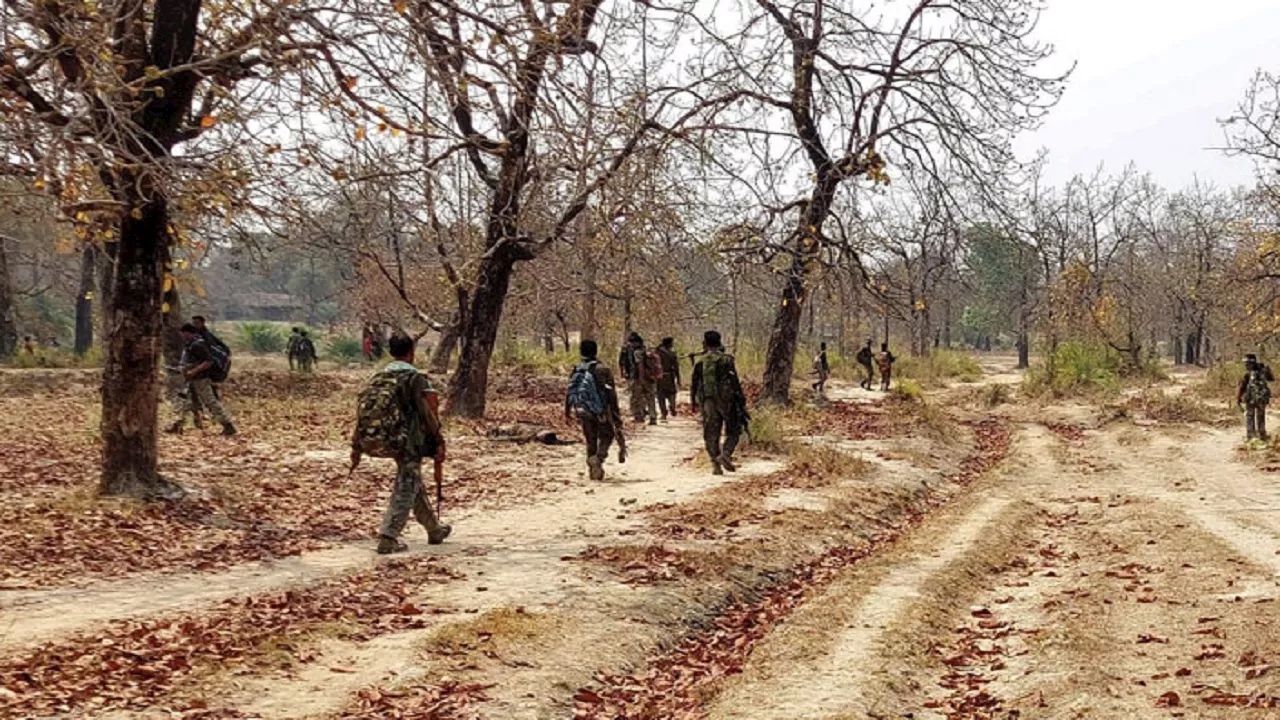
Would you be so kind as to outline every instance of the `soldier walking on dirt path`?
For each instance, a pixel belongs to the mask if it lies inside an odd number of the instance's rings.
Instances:
[[[857,363],[861,366],[864,373],[864,378],[860,384],[863,389],[868,391],[872,390],[872,385],[874,377],[873,370],[874,354],[872,348],[872,340],[867,340],[865,346],[857,352],[856,359]]]
[[[225,366],[221,366],[215,358],[216,349],[212,347],[206,337],[194,323],[183,324],[180,331],[185,344],[182,371],[189,388],[185,395],[179,395],[178,419],[167,428],[168,432],[178,434],[182,432],[185,416],[189,413],[197,416],[201,409],[208,411],[214,421],[223,425],[223,435],[235,435],[237,431],[229,415],[225,410],[213,384],[225,379]]]
[[[1246,441],[1257,439],[1264,441],[1269,439],[1266,427],[1266,412],[1271,396],[1269,383],[1276,380],[1269,366],[1259,361],[1254,353],[1245,357],[1245,373],[1239,384],[1236,399],[1237,405],[1243,404],[1246,414]]]
[[[812,386],[815,392],[820,396],[824,396],[825,390],[825,386],[830,376],[830,367],[827,352],[827,346],[825,342],[820,343],[820,351],[815,357],[813,363],[813,373],[816,379]]]
[[[694,367],[691,382],[691,402],[694,410],[701,413],[705,446],[713,465],[713,474],[720,475],[725,471],[734,472],[737,468],[731,459],[747,421],[745,399],[733,357],[724,352],[719,332],[712,330],[704,333],[704,353]]]
[[[638,333],[632,332],[620,354],[620,369],[628,381],[630,395],[629,400],[631,415],[636,422],[644,422],[647,418],[650,425],[657,425],[656,382],[661,376],[661,366],[657,356],[646,349],[643,339]]]
[[[618,463],[626,463],[626,447],[623,425],[615,383],[611,370],[598,360],[598,344],[588,338],[580,343],[580,361],[571,374],[566,392],[565,417],[567,421],[576,416],[582,427],[586,448],[586,460],[591,480],[600,481],[605,477],[603,466],[612,442],[616,439],[619,445]]]
[[[440,523],[436,511],[428,500],[422,478],[422,458],[431,456],[438,465],[445,460],[446,445],[439,419],[433,407],[435,391],[428,378],[414,366],[415,341],[406,335],[397,332],[388,343],[393,360],[370,379],[359,395],[356,427],[352,437],[351,464],[352,472],[358,465],[362,455],[394,458],[397,466],[397,473],[391,496],[380,527],[377,553],[384,554],[403,552],[408,548],[399,538],[411,512],[428,533],[429,544],[440,544],[451,534],[451,526]]]
[[[661,344],[656,350],[661,365],[662,375],[658,381],[656,389],[658,404],[662,421],[666,421],[668,417],[677,417],[677,395],[681,382],[679,357],[674,348],[674,339],[670,337],[662,338]]]
[[[881,390],[886,392],[890,390],[892,375],[892,366],[896,362],[896,358],[889,350],[887,342],[881,344],[881,350],[876,359],[881,377]]]

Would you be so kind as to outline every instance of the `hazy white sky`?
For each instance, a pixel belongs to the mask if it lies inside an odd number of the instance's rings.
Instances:
[[[1215,120],[1229,114],[1240,100],[1252,74],[1260,66],[1280,72],[1280,0],[1051,0],[1041,22],[1041,37],[1056,45],[1059,60],[1079,62],[1062,100],[1040,131],[1020,143],[1027,153],[1044,146],[1049,152],[1049,179],[1057,183],[1077,173],[1091,173],[1100,162],[1117,171],[1131,160],[1166,186],[1179,187],[1198,177],[1222,185],[1250,182],[1253,166],[1246,159],[1226,157],[1212,148],[1222,146],[1222,132]]]

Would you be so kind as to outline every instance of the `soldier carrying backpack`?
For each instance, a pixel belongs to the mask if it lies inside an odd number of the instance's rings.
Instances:
[[[658,381],[663,377],[661,361],[657,354],[646,349],[643,339],[637,332],[631,332],[620,356],[620,369],[628,381],[630,394],[630,409],[635,422],[644,422],[647,418],[650,425],[656,425],[658,420],[656,392]]]
[[[182,356],[181,370],[188,385],[187,393],[179,395],[178,417],[165,431],[177,434],[182,433],[185,416],[189,413],[197,416],[201,408],[208,410],[214,421],[223,425],[223,435],[235,435],[237,431],[229,415],[225,410],[214,385],[226,379],[227,356],[211,345],[194,323],[183,324],[180,330],[185,346]]]
[[[1245,357],[1245,374],[1238,387],[1237,404],[1244,405],[1246,412],[1246,440],[1258,439],[1264,441],[1269,440],[1266,428],[1266,410],[1271,398],[1269,383],[1275,379],[1271,369],[1257,359],[1256,355],[1251,353]]]
[[[694,367],[691,384],[691,400],[695,411],[701,410],[705,446],[713,465],[713,474],[720,475],[725,471],[734,472],[736,468],[732,456],[743,432],[750,420],[746,410],[746,403],[733,356],[724,352],[719,332],[712,330],[704,333],[704,353]]]
[[[582,425],[587,452],[587,462],[590,478],[597,481],[604,480],[603,464],[607,459],[611,443],[616,439],[619,445],[618,460],[622,464],[626,458],[626,446],[616,388],[610,369],[598,360],[598,346],[594,340],[583,340],[580,345],[581,360],[571,374],[566,392],[565,413],[566,421],[576,417]]]
[[[351,468],[354,472],[363,455],[391,458],[396,461],[397,473],[391,497],[380,528],[377,552],[383,554],[402,552],[408,548],[399,538],[411,511],[416,519],[427,531],[429,544],[440,544],[451,534],[451,526],[440,524],[437,513],[427,498],[422,479],[422,457],[433,457],[437,468],[437,504],[439,500],[439,469],[445,457],[446,446],[437,412],[432,406],[436,394],[428,378],[414,366],[415,340],[401,333],[397,333],[388,341],[393,361],[369,380],[358,396],[356,427],[352,436]]]

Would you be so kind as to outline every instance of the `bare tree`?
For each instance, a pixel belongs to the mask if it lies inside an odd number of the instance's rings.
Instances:
[[[768,250],[786,258],[766,358],[764,399],[787,403],[803,306],[808,299],[811,278],[832,239],[825,229],[840,185],[857,180],[887,183],[893,165],[909,166],[939,177],[948,175],[992,183],[1011,168],[1013,159],[1009,143],[1015,133],[1034,126],[1061,93],[1063,78],[1038,76],[1037,69],[1052,50],[1032,41],[1040,5],[1032,0],[919,0],[874,8],[856,0],[754,0],[757,13],[746,21],[744,30],[717,43],[764,117],[749,131],[768,136],[757,146],[773,165],[791,169],[780,183],[776,174],[761,175],[779,190],[762,191],[775,197],[765,226],[781,218],[791,225]],[[805,186],[789,198],[783,193]]]

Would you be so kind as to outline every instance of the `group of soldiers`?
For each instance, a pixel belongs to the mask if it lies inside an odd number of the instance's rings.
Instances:
[[[304,372],[312,372],[318,358],[314,343],[309,336],[305,328],[293,326],[288,342],[286,351],[291,370],[300,370]]]
[[[736,471],[733,454],[750,420],[745,397],[733,357],[725,352],[719,332],[710,329],[704,335],[702,352],[689,355],[692,368],[690,391],[691,408],[701,416],[705,446],[715,475]],[[593,340],[583,340],[580,346],[581,359],[571,375],[565,405],[566,419],[577,418],[583,430],[589,474],[593,480],[602,480],[610,447],[615,442],[619,444],[618,462],[626,461],[625,435],[617,388],[612,371],[598,359],[598,344]],[[681,365],[672,337],[663,338],[657,349],[649,350],[640,334],[631,332],[619,355],[619,373],[628,382],[630,414],[635,422],[655,425],[679,414],[677,396],[681,385]]]

